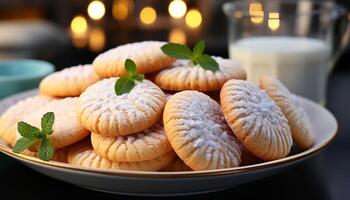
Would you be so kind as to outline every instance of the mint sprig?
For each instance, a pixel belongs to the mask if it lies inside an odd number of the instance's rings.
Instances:
[[[189,47],[185,45],[173,43],[168,43],[162,46],[161,49],[163,53],[171,57],[178,59],[187,59],[192,61],[194,65],[198,65],[202,67],[203,69],[212,71],[213,72],[219,70],[219,67],[217,62],[212,57],[207,54],[204,54],[205,47],[205,43],[202,39],[202,41],[198,42],[194,47],[192,52]]]
[[[115,92],[118,96],[123,94],[128,93],[133,89],[136,84],[135,81],[140,81],[141,83],[144,79],[144,75],[142,74],[138,74],[136,64],[130,59],[126,59],[125,64],[125,69],[128,73],[128,75],[126,76],[121,77],[117,80],[114,89],[115,87]]]
[[[17,127],[18,132],[22,137],[18,140],[13,148],[13,152],[18,153],[23,152],[24,150],[29,148],[38,142],[39,142],[38,154],[40,159],[45,161],[49,161],[53,157],[54,151],[53,147],[49,140],[49,135],[53,134],[53,128],[55,117],[54,112],[45,113],[41,119],[41,131],[40,129],[22,121],[18,122]]]

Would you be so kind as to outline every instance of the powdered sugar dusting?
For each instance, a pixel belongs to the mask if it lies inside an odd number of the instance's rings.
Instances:
[[[166,112],[164,120],[166,131],[169,136],[174,135],[188,145],[187,148],[200,152],[200,159],[203,160],[203,165],[208,165],[204,168],[221,168],[231,166],[237,166],[240,161],[240,150],[238,142],[226,122],[223,114],[218,104],[208,96],[202,93],[194,91],[185,91],[176,94],[169,100],[170,104],[177,105],[173,108],[164,112]],[[187,162],[188,155],[181,155],[181,148],[177,150],[175,146],[175,150],[182,159],[192,168],[199,167]],[[172,129],[167,129],[167,124],[172,124],[176,124],[174,129],[178,132],[168,133]],[[225,158],[220,158],[221,153],[228,156]],[[176,145],[170,140],[172,146]],[[171,120],[176,119],[176,122]]]
[[[108,136],[127,135],[138,132],[150,127],[157,122],[162,112],[165,102],[165,94],[155,85],[151,82],[147,80],[141,82],[137,81],[135,87],[128,93],[117,96],[115,93],[114,86],[118,78],[111,78],[109,79],[105,79],[89,87],[79,98],[79,104],[77,111],[81,120],[91,131]],[[96,121],[92,124],[89,120]]]
[[[262,159],[269,160],[277,159],[285,156],[289,153],[292,143],[290,128],[286,118],[274,101],[265,91],[261,90],[255,85],[247,81],[237,80],[229,80],[223,87],[221,94],[221,99],[223,110],[231,128],[235,133],[238,139],[253,153]]]

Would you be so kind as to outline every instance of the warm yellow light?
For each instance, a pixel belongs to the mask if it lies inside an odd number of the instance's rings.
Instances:
[[[102,18],[105,14],[105,8],[104,4],[100,1],[99,1],[95,0],[97,1],[92,1],[88,6],[87,12],[88,12],[89,17],[95,20],[98,20]]]
[[[169,4],[168,11],[171,17],[175,18],[179,18],[183,17],[186,13],[187,9],[186,3],[182,0],[174,0]]]
[[[252,23],[257,24],[261,24],[263,22],[263,18],[264,14],[262,4],[260,3],[250,3],[249,5],[249,9],[250,19]]]
[[[180,29],[172,29],[169,34],[169,42],[182,44],[186,44],[186,34]]]
[[[269,12],[269,17],[268,24],[269,28],[274,31],[278,29],[280,25],[280,21],[279,14],[280,13],[272,12],[270,14]]]
[[[151,24],[155,22],[157,15],[157,14],[154,8],[150,7],[146,7],[142,9],[140,13],[140,19],[142,23],[147,24]]]
[[[186,17],[185,20],[187,25],[192,28],[196,28],[200,26],[202,22],[202,16],[200,12],[196,9],[193,9],[189,10],[187,14],[186,13]]]
[[[87,22],[86,20],[83,16],[79,15],[75,17],[74,17],[72,21],[71,22],[71,29],[73,33],[78,34],[82,34],[86,32],[87,28],[88,24],[87,26]]]
[[[104,31],[100,28],[94,28],[93,30],[92,28],[89,34],[89,46],[91,50],[96,52],[100,51],[104,48],[105,44],[105,35]]]
[[[129,0],[114,0],[112,11],[112,13],[115,19],[119,21],[122,21],[126,19],[133,9],[133,1]]]

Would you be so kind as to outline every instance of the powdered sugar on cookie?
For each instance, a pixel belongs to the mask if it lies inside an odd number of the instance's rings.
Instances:
[[[186,91],[175,94],[168,102],[164,112],[164,124],[167,136],[172,146],[178,155],[187,165],[196,170],[213,169],[238,166],[240,162],[240,148],[236,139],[225,121],[219,105],[216,102],[206,95],[202,93],[194,91]]]

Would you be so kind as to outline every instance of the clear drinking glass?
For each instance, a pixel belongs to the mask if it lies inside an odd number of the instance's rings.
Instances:
[[[224,3],[223,8],[229,22],[229,50],[230,58],[237,60],[247,70],[248,76],[248,80],[258,84],[261,75],[272,75],[278,78],[294,93],[324,104],[328,76],[336,60],[348,42],[350,31],[346,9],[332,1],[298,0],[300,1],[284,0],[272,0],[250,1],[243,0]]]

